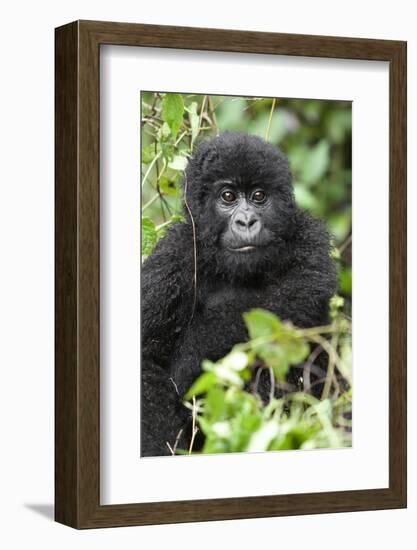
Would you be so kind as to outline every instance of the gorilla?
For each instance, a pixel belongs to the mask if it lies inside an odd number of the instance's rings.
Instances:
[[[201,372],[202,359],[218,360],[228,353],[234,345],[247,339],[242,314],[253,308],[264,308],[300,327],[320,326],[328,322],[329,300],[336,290],[336,268],[329,254],[330,240],[325,225],[302,210],[295,203],[290,168],[287,158],[279,149],[256,136],[227,132],[199,144],[189,162],[182,179],[185,208],[185,221],[173,224],[152,255],[145,260],[142,272],[141,299],[142,308],[141,419],[141,456],[171,455],[168,444],[180,443],[178,448],[188,448],[190,433],[191,413],[182,403],[183,396]]]

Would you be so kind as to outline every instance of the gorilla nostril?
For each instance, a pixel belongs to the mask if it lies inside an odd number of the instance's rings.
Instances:
[[[246,228],[247,224],[244,220],[240,219],[236,219],[235,221],[236,225],[237,225],[244,228],[245,226]]]
[[[246,231],[250,230],[252,231],[257,229],[259,225],[258,223],[257,225],[258,220],[256,217],[252,218],[239,217],[234,220],[235,228],[240,231],[246,230]]]

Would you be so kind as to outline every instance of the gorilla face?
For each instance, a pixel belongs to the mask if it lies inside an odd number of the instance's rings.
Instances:
[[[273,218],[273,200],[262,187],[243,189],[231,180],[216,182],[213,189],[220,188],[216,194],[216,216],[225,220],[219,242],[221,248],[228,251],[232,254],[243,255],[252,254],[269,245],[273,239],[273,233],[267,224],[268,220]]]
[[[187,193],[188,202],[195,222],[200,256],[209,255],[216,258],[217,270],[234,277],[258,274],[268,269],[268,265],[276,264],[282,256],[285,242],[292,233],[295,208],[290,172],[287,159],[280,150],[260,138],[244,134],[226,133],[201,144],[189,164],[186,174],[188,188]]]

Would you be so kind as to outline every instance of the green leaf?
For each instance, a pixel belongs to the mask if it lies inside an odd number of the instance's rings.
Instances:
[[[152,161],[155,155],[155,148],[154,144],[151,144],[146,147],[142,148],[141,162],[144,164],[150,164]]]
[[[319,208],[319,202],[318,198],[314,195],[308,187],[297,182],[294,182],[294,188],[295,198],[297,203],[301,208],[314,213],[318,212]]]
[[[247,452],[253,452],[266,451],[273,439],[277,436],[279,429],[277,422],[273,420],[266,422],[252,435],[246,449]]]
[[[199,117],[197,111],[197,106],[198,106],[197,102],[192,102],[188,109],[187,109],[189,117],[192,135],[191,136],[191,144],[193,144],[198,135],[199,131]]]
[[[242,371],[248,364],[248,358],[247,354],[242,351],[236,350],[230,353],[224,357],[221,361],[223,365],[236,371]]]
[[[281,331],[283,324],[274,314],[267,310],[262,309],[254,309],[244,314],[244,319],[251,339],[256,339],[262,337],[272,336],[276,333]]]
[[[260,309],[254,309],[244,315],[250,338],[255,341],[252,344],[252,348],[258,356],[265,362],[267,366],[273,369],[275,377],[280,380],[284,380],[290,365],[302,362],[307,356],[309,352],[309,347],[305,339],[301,337],[297,329],[288,323],[284,324],[272,313],[266,310]],[[257,342],[257,338],[262,340]]]
[[[184,171],[187,165],[188,161],[187,157],[186,157],[182,155],[175,155],[173,159],[168,165],[168,167],[174,170],[183,171]]]
[[[205,404],[205,416],[210,418],[212,422],[223,418],[226,411],[225,390],[218,387],[214,386],[209,389],[207,393]]]
[[[149,256],[153,251],[158,239],[157,233],[155,225],[151,219],[144,216],[141,221],[141,252],[143,256]]]
[[[287,358],[291,364],[296,364],[300,363],[305,360],[309,353],[310,349],[307,343],[303,339],[299,338],[295,338],[284,344],[284,345]]]
[[[168,122],[164,122],[160,128],[158,132],[158,136],[161,141],[166,141],[169,137],[171,135],[171,131],[170,126],[166,123]]]
[[[161,190],[163,193],[168,195],[173,196],[177,195],[178,191],[178,187],[176,183],[177,182],[170,178],[165,176],[162,176],[159,181],[159,186]]]
[[[352,272],[351,268],[347,268],[347,269],[342,270],[339,275],[339,282],[340,288],[345,294],[350,295],[351,295],[352,291]]]
[[[311,149],[306,157],[301,170],[301,179],[305,182],[311,184],[315,183],[323,177],[328,168],[330,160],[330,144],[325,140],[321,140],[316,146]]]
[[[290,365],[300,364],[307,356],[309,352],[309,346],[302,338],[292,338],[281,342],[261,345],[257,350],[257,353],[260,358],[264,360],[268,367],[272,367],[275,377],[280,381],[284,381]]]
[[[188,400],[196,396],[206,392],[217,383],[217,378],[214,372],[205,372],[197,378],[197,379],[188,391],[185,396],[185,400]]]
[[[170,162],[173,159],[174,155],[174,148],[171,144],[162,142],[160,143],[163,157],[164,158],[166,162]]]
[[[162,116],[163,120],[167,123],[171,131],[173,139],[175,139],[177,135],[179,129],[182,123],[183,118],[184,106],[184,102],[181,94],[177,94],[167,93],[164,97],[162,105]]]
[[[243,380],[235,370],[226,365],[221,362],[218,363],[213,366],[213,372],[216,376],[218,380],[225,384],[239,387],[243,387]]]
[[[212,424],[211,429],[214,435],[221,439],[226,439],[230,438],[231,434],[231,428],[230,423],[226,421],[221,421],[223,422],[217,422]]]
[[[257,353],[259,357],[263,360],[268,367],[272,368],[275,378],[280,381],[284,381],[290,365],[290,363],[286,356],[285,350],[281,346],[274,344],[266,344],[261,346],[257,349]]]

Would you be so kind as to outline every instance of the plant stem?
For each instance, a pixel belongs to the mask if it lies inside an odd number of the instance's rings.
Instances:
[[[214,130],[216,135],[219,135],[219,129],[217,119],[215,112],[215,108],[218,106],[214,107],[213,102],[211,96],[208,96],[208,104],[211,112],[213,125]]]
[[[143,187],[155,163],[160,157],[162,153],[163,152],[160,152],[156,155],[155,155],[150,164],[142,180],[142,187]]]
[[[194,396],[193,395],[193,399],[192,420],[192,435],[190,444],[188,454],[191,454],[192,452],[195,436],[196,436],[198,429],[196,426],[196,400]]]
[[[160,197],[158,193],[152,197],[142,208],[142,212],[143,212],[150,206]]]
[[[265,134],[265,141],[268,141],[269,137],[270,130],[272,121],[272,118],[276,103],[276,98],[273,98],[270,112],[269,117],[267,128]]]
[[[198,130],[200,131],[200,130],[202,126],[202,121],[204,113],[205,104],[207,100],[207,96],[206,94],[203,98],[202,102],[201,107],[199,118]]]
[[[163,223],[157,226],[156,226],[155,230],[158,231],[159,231],[165,227],[171,224],[172,222],[171,218]]]
[[[328,368],[325,382],[321,397],[322,400],[328,399],[334,374],[336,362],[339,362],[339,358],[336,351],[337,347],[338,337],[337,333],[332,336],[330,347],[329,345],[329,357]]]

